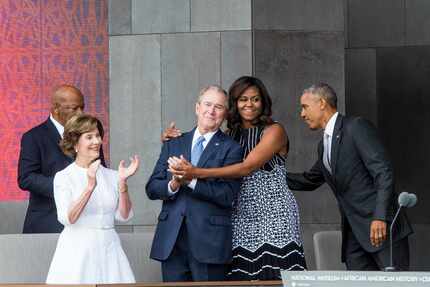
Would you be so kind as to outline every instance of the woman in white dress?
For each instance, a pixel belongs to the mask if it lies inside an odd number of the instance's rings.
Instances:
[[[127,258],[121,246],[120,240],[114,228],[114,219],[121,221],[128,221],[133,215],[130,199],[127,190],[127,179],[135,173],[139,165],[137,156],[133,157],[129,166],[125,167],[122,160],[117,171],[102,167],[98,159],[103,135],[103,127],[98,119],[89,115],[81,114],[73,117],[66,123],[63,138],[60,145],[64,153],[75,157],[75,161],[63,170],[57,173],[54,178],[54,195],[59,220],[65,227],[59,237],[56,250],[48,274],[46,284],[79,284],[134,283],[135,279]]]

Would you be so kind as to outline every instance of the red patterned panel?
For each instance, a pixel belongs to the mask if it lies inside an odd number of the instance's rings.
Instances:
[[[108,68],[107,0],[69,0],[36,0],[30,1],[0,0],[0,151],[0,200],[21,200],[27,198],[27,194],[19,189],[16,182],[17,162],[19,151],[19,143],[22,133],[47,118],[49,106],[49,97],[53,87],[62,83],[72,84],[81,89],[85,96],[86,111],[96,115],[101,119],[107,132],[104,150],[107,155],[108,148]]]

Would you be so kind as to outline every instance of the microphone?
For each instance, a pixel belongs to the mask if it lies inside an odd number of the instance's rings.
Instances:
[[[399,214],[402,207],[409,208],[415,206],[418,200],[416,195],[412,193],[405,192],[401,192],[399,196],[398,197],[398,201],[399,207],[392,222],[390,226],[390,266],[386,267],[384,271],[396,271],[396,269],[393,265],[393,244],[392,239],[393,241],[393,235],[392,235],[394,224]]]

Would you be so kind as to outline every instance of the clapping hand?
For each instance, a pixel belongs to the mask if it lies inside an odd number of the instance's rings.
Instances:
[[[124,160],[121,160],[119,164],[118,170],[119,174],[119,180],[123,182],[127,182],[125,181],[131,176],[135,174],[139,166],[139,160],[137,155],[134,155],[134,156],[130,158],[130,164],[127,168],[124,164],[125,164]]]
[[[97,183],[96,182],[96,174],[101,162],[100,159],[97,160],[91,163],[87,171],[88,183],[90,189],[94,189]]]
[[[188,161],[181,155],[180,158],[173,156],[168,159],[169,168],[168,171],[172,173],[174,177],[176,177],[184,181],[191,181],[193,178],[193,168],[192,164]]]

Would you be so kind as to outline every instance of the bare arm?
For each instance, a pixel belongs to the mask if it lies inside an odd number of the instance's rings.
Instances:
[[[120,181],[119,184],[119,200],[118,209],[120,214],[123,219],[127,219],[129,217],[132,206],[132,205],[128,191],[128,187],[126,181]]]
[[[131,161],[128,167],[125,166],[123,160],[120,161],[118,169],[119,179],[119,196],[118,211],[120,216],[122,220],[127,220],[130,216],[132,205],[128,191],[127,180],[129,177],[135,174],[140,164],[137,155],[130,158]]]
[[[81,214],[89,200],[96,186],[96,173],[98,168],[100,164],[100,160],[96,160],[98,161],[93,162],[88,169],[88,183],[86,188],[84,191],[75,202],[71,204],[68,213],[68,219],[70,224],[74,224],[79,218]]]
[[[185,177],[186,179],[195,178],[238,178],[246,176],[263,166],[267,162],[277,153],[286,153],[287,138],[286,133],[282,125],[277,123],[270,126],[266,127],[262,139],[248,155],[243,162],[219,168],[214,168],[206,169],[193,167],[184,159],[173,158],[169,159],[169,168],[173,174]]]

